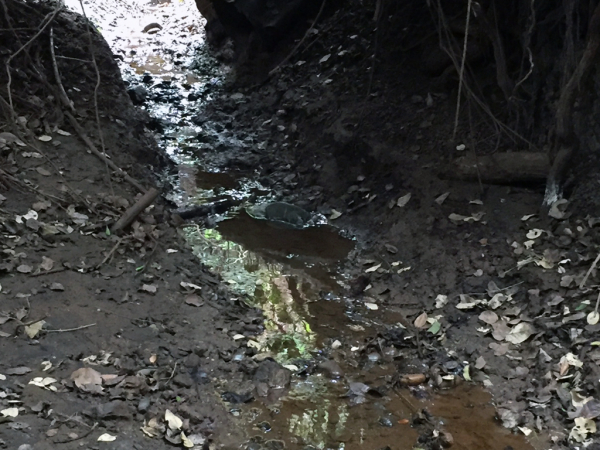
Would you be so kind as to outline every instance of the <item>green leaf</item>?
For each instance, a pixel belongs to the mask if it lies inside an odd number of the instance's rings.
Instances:
[[[588,305],[587,303],[583,302],[579,304],[575,310],[578,311],[584,310]]]
[[[304,326],[307,333],[312,333],[311,327],[310,326],[308,322],[306,321],[304,321]]]
[[[143,265],[138,267],[137,266],[136,271],[138,271],[138,272],[144,269],[145,267],[145,265]]]
[[[463,376],[465,380],[470,381],[471,381],[470,372],[470,366],[468,365],[464,367],[463,372]]]
[[[107,227],[106,226],[105,234],[108,236],[112,235],[111,234],[111,232],[109,228]]]
[[[434,335],[438,333],[440,331],[441,327],[441,325],[439,321],[437,320],[435,320],[427,331]]]

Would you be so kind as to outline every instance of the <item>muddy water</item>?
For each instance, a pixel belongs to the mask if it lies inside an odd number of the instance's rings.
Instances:
[[[222,275],[233,291],[242,294],[252,306],[259,306],[264,311],[266,332],[248,344],[257,349],[259,358],[272,357],[295,372],[289,391],[281,398],[259,398],[247,405],[228,405],[246,430],[248,438],[245,447],[251,449],[273,448],[308,449],[419,448],[419,433],[414,421],[424,409],[433,415],[436,429],[448,431],[456,443],[455,448],[489,450],[530,449],[523,437],[514,435],[498,426],[489,395],[476,385],[464,384],[447,391],[436,392],[428,386],[394,389],[391,382],[400,368],[407,373],[418,373],[426,369],[418,363],[403,364],[401,354],[387,354],[385,349],[364,354],[365,342],[375,336],[381,323],[396,327],[394,315],[381,310],[358,315],[357,300],[346,297],[345,280],[339,266],[354,250],[356,242],[340,236],[339,230],[326,225],[299,230],[282,228],[263,220],[253,219],[241,208],[222,219],[212,230],[191,225],[187,230],[194,230],[188,237],[200,259]],[[233,176],[199,171],[194,177],[194,191],[197,202],[210,202],[209,195],[236,195],[247,190]],[[307,359],[314,362],[335,361],[341,372],[339,377],[327,371],[304,371]],[[371,391],[362,397],[353,395],[351,382],[371,387]]]
[[[289,449],[410,449],[428,445],[420,441],[416,425],[424,409],[431,414],[435,430],[446,429],[454,438],[453,448],[475,450],[530,449],[523,437],[512,435],[495,421],[489,396],[477,386],[466,384],[447,391],[435,392],[427,385],[397,389],[391,381],[400,369],[407,373],[425,372],[426,368],[417,362],[404,363],[401,355],[381,348],[364,352],[366,342],[373,339],[381,328],[400,328],[395,317],[386,310],[367,311],[359,300],[347,297],[346,280],[340,269],[343,262],[354,254],[357,243],[340,235],[339,231],[324,224],[301,230],[282,228],[268,222],[254,219],[245,212],[245,207],[256,201],[283,200],[266,191],[255,181],[233,173],[222,172],[229,148],[244,148],[249,144],[223,132],[223,123],[193,123],[192,118],[202,112],[203,104],[216,95],[231,95],[220,91],[225,71],[210,59],[195,25],[200,22],[196,10],[185,11],[185,3],[165,1],[143,12],[143,6],[134,22],[123,16],[126,31],[117,32],[112,42],[115,53],[124,53],[124,76],[133,85],[143,85],[149,90],[149,100],[143,107],[161,122],[163,128],[158,136],[165,150],[179,167],[170,198],[180,207],[208,204],[217,199],[236,199],[241,204],[225,214],[199,218],[198,222],[182,227],[182,232],[202,262],[220,274],[242,301],[262,308],[265,318],[265,333],[248,341],[260,358],[272,357],[295,372],[289,391],[279,399],[258,398],[248,405],[228,405],[249,437],[243,448]],[[151,37],[140,32],[144,25],[155,21],[155,17],[170,17],[162,30]],[[305,368],[329,361],[335,361],[340,373]],[[372,388],[364,395],[355,395],[362,385]]]

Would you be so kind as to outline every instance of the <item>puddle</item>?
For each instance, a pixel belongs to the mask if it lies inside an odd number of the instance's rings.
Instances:
[[[247,341],[262,358],[269,356],[294,369],[291,388],[283,398],[270,401],[262,397],[242,407],[230,406],[249,436],[244,448],[280,450],[284,442],[287,449],[409,449],[425,447],[411,421],[425,408],[454,436],[454,448],[476,450],[530,449],[523,436],[513,436],[494,421],[494,410],[486,393],[476,386],[469,385],[434,394],[426,386],[397,390],[390,387],[399,370],[408,373],[419,373],[425,370],[418,362],[404,361],[402,351],[403,331],[388,310],[371,311],[364,317],[355,312],[360,301],[345,297],[339,267],[352,254],[355,243],[330,226],[320,225],[300,230],[280,227],[251,217],[241,208],[215,218],[216,225],[189,224],[181,230],[201,262],[220,275],[239,299],[264,310],[266,332]],[[149,89],[149,99],[144,108],[161,123],[157,138],[179,168],[171,199],[180,207],[206,204],[223,197],[247,200],[257,193],[265,194],[258,183],[214,170],[227,166],[227,151],[263,145],[261,141],[246,137],[242,139],[228,131],[227,123],[206,123],[197,118],[205,104],[220,93],[225,71],[210,57],[203,43],[202,33],[192,32],[193,38],[183,39],[181,29],[190,30],[199,23],[197,13],[166,14],[168,6],[178,11],[186,5],[173,1],[156,6],[147,16],[139,15],[129,32],[114,33],[113,45],[124,55],[123,76],[133,84],[144,84]],[[164,18],[163,28],[153,36],[141,35],[140,30],[155,16]],[[383,347],[376,335],[384,329],[399,336],[399,345]],[[344,375],[337,378],[327,371],[313,370],[316,365],[334,360]],[[350,386],[370,386],[366,395],[348,395]],[[234,361],[243,362],[247,355],[239,353]]]

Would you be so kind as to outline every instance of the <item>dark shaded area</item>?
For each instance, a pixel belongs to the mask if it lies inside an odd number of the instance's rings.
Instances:
[[[117,62],[106,42],[93,24],[82,17],[68,10],[58,2],[48,1],[36,3],[13,0],[3,0],[0,10],[0,114],[6,124],[14,125],[18,116],[26,117],[29,130],[53,127],[68,127],[64,112],[68,100],[82,118],[94,118],[96,105],[102,112],[101,121],[118,122],[123,125],[123,132],[137,144],[130,147],[130,153],[139,160],[158,165],[166,165],[166,159],[158,154],[156,144],[148,138],[143,124],[148,121],[147,114],[140,110],[122,108],[132,103],[126,91]],[[86,131],[93,137],[98,131],[91,127]],[[66,100],[61,91],[61,85],[65,88]]]
[[[355,60],[366,78],[356,81],[363,95],[377,94],[394,96],[396,92],[381,90],[377,79],[393,76],[400,64],[410,64],[415,77],[457,96],[460,83],[461,113],[455,131],[469,134],[471,146],[477,145],[478,152],[489,154],[506,148],[548,153],[551,165],[550,181],[573,191],[577,198],[588,198],[587,191],[597,183],[597,153],[600,131],[597,126],[597,103],[595,93],[595,28],[593,18],[598,3],[578,0],[537,2],[488,0],[474,3],[467,14],[467,3],[439,0],[430,2],[414,1],[371,0],[342,2],[329,1],[320,20],[343,21],[347,26],[346,42],[351,45],[350,35],[358,30],[357,38],[369,41],[365,53]],[[234,2],[214,0],[214,16],[207,26],[208,31],[218,22],[222,33],[213,42],[218,44],[227,35],[232,36],[239,60],[253,75],[253,81],[267,78],[267,72],[289,55],[291,44],[299,41],[316,16],[321,2],[302,1],[272,2],[265,0],[242,0]],[[308,36],[296,52],[318,52],[323,42],[332,32],[330,26],[320,33]],[[354,124],[355,130],[346,137],[343,152],[346,158],[357,158],[353,151],[361,124]],[[590,211],[600,209],[600,203],[578,202],[578,207]],[[291,65],[299,60],[292,54]]]

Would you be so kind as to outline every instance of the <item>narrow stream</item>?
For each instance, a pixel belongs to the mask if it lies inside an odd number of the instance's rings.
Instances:
[[[261,141],[259,136],[236,136],[229,129],[227,122],[213,123],[202,119],[202,107],[218,96],[237,96],[222,89],[228,71],[211,57],[204,44],[200,17],[192,0],[148,2],[134,10],[113,19],[125,25],[117,32],[110,28],[103,29],[115,53],[123,56],[123,73],[131,88],[145,95],[143,106],[153,117],[160,143],[179,168],[170,199],[182,209],[225,200],[234,202],[236,206],[223,213],[213,214],[182,225],[182,232],[201,262],[219,273],[234,293],[264,311],[266,333],[247,342],[256,349],[255,359],[273,358],[293,372],[290,389],[282,397],[267,395],[247,404],[225,404],[247,431],[246,449],[386,449],[420,449],[418,433],[412,425],[427,409],[453,437],[455,448],[474,450],[529,449],[524,437],[511,434],[495,421],[489,395],[476,385],[466,383],[447,391],[435,392],[425,384],[402,388],[391,388],[399,362],[403,360],[402,349],[377,338],[382,334],[405,336],[391,312],[371,309],[347,295],[343,286],[347,281],[340,269],[345,260],[356,253],[360,244],[318,218],[315,225],[304,229],[291,229],[251,217],[246,210],[255,202],[285,201],[266,189],[255,179],[225,169],[228,152],[253,147],[260,149]],[[404,372],[418,374],[426,370],[418,362],[404,361]],[[146,24],[161,21],[161,29],[154,34],[142,33]],[[241,362],[248,356],[240,352],[233,360]]]

